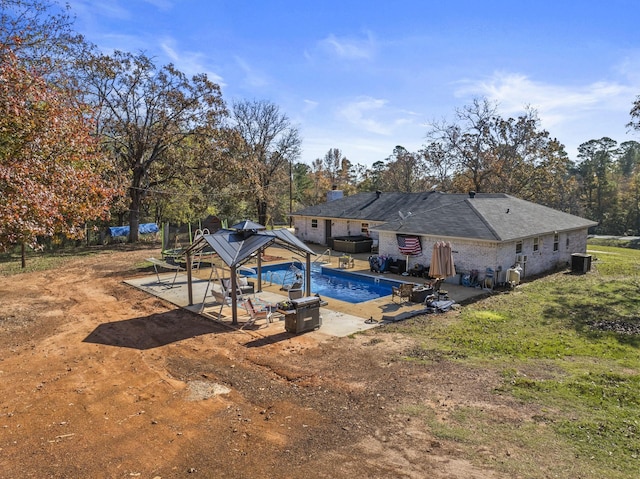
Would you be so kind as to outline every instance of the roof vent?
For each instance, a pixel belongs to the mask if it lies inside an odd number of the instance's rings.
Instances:
[[[379,198],[381,194],[381,191],[380,190],[376,190],[376,198]]]
[[[474,191],[469,191],[469,198],[475,198],[476,192]]]

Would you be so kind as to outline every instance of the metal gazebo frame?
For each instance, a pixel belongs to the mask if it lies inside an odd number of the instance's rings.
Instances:
[[[206,249],[212,249],[231,270],[230,284],[235,285],[237,281],[237,269],[253,259],[257,260],[257,290],[262,291],[262,283],[261,272],[262,252],[271,245],[283,248],[300,255],[306,254],[306,287],[305,294],[310,297],[311,291],[311,255],[315,253],[287,229],[267,230],[263,225],[246,220],[232,226],[230,229],[223,229],[211,234],[199,235],[185,251],[187,276],[189,305],[193,305],[192,274],[192,257]],[[237,326],[237,288],[231,287],[232,324]]]

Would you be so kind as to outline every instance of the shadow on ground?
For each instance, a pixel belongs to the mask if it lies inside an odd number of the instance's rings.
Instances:
[[[228,332],[228,328],[214,322],[197,317],[186,319],[180,310],[175,310],[148,316],[101,324],[85,338],[83,342],[143,350],[151,349],[206,334]]]

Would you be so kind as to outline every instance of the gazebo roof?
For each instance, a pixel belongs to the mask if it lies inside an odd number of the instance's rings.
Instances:
[[[266,230],[266,227],[262,225],[249,220],[244,220],[234,225],[229,229],[240,231],[249,231]]]
[[[208,248],[213,249],[227,266],[236,267],[244,264],[250,260],[260,251],[271,245],[277,245],[295,253],[303,253],[316,254],[287,229],[267,230],[261,225],[249,221],[245,221],[233,226],[240,228],[234,229],[223,229],[212,234],[200,235],[186,251],[187,254],[194,254]]]

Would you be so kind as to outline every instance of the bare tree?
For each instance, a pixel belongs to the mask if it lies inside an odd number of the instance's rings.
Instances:
[[[297,129],[291,123],[287,115],[281,112],[278,106],[268,101],[246,100],[234,103],[232,110],[233,126],[242,139],[233,153],[235,157],[242,165],[243,182],[249,194],[254,198],[258,223],[266,225],[268,221],[269,209],[275,202],[277,195],[282,193],[283,189],[292,187],[292,165],[301,153],[301,139]]]
[[[482,100],[474,99],[472,104],[456,110],[456,122],[450,124],[445,121],[433,123],[427,134],[427,138],[442,145],[443,148],[455,166],[457,176],[463,178],[470,188],[478,192],[483,191],[487,178],[493,174],[490,167],[493,157],[493,149],[494,143],[491,134],[491,122],[497,113],[497,106],[486,99]]]
[[[382,187],[390,191],[413,192],[424,191],[428,185],[426,179],[426,165],[423,158],[420,154],[408,152],[403,146],[395,146],[393,153],[387,160],[386,168],[382,177]]]

